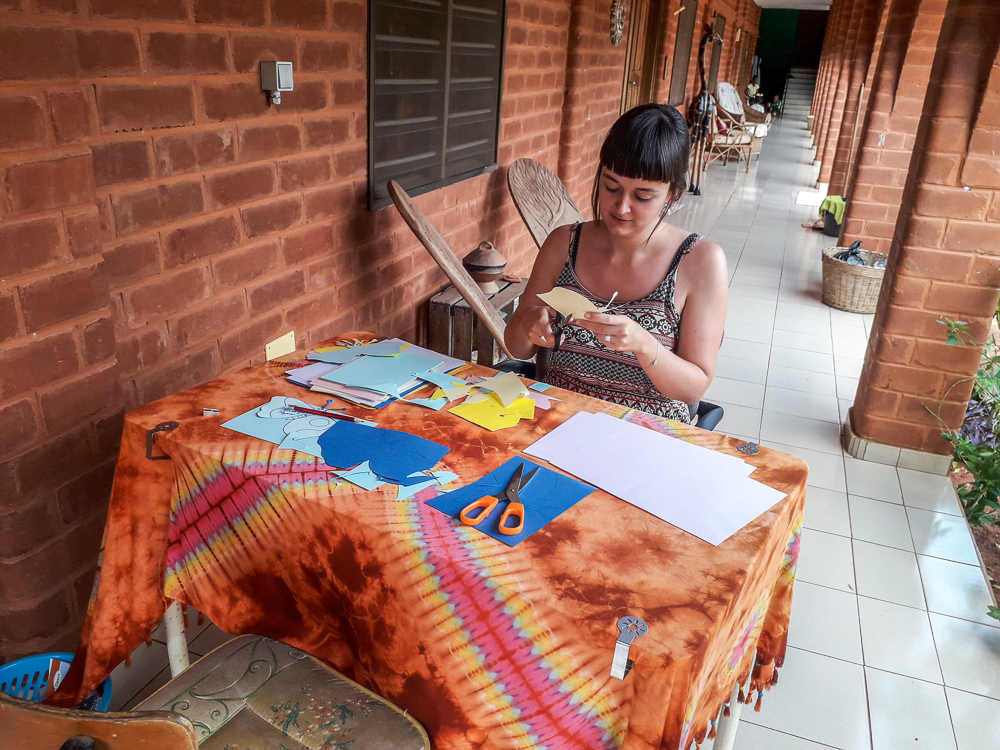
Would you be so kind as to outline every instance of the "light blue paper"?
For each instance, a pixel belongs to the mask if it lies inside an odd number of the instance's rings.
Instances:
[[[424,489],[431,486],[436,483],[444,485],[457,479],[458,475],[452,472],[432,472],[432,477],[427,481],[412,485],[406,486],[400,485],[396,499],[400,501],[408,499],[412,497]],[[415,474],[410,476],[416,476]]]
[[[313,364],[291,370],[288,374],[288,380],[295,384],[306,387],[310,386],[310,380],[321,376],[335,369],[337,365],[325,362],[316,362]]]
[[[549,384],[541,382],[537,382],[529,386],[529,388],[538,392],[543,392],[547,390],[553,386]]]
[[[386,483],[372,472],[369,466],[369,462],[366,461],[352,469],[342,472],[333,472],[339,477],[366,490],[374,490]]]
[[[399,397],[399,388],[413,380],[416,374],[421,374],[442,364],[443,360],[437,361],[403,351],[395,357],[362,357],[346,364],[323,376],[319,379],[350,386],[364,388],[395,397]]]
[[[460,378],[437,371],[428,371],[415,374],[417,378],[434,384],[443,389],[458,386],[470,385]]]
[[[306,357],[315,362],[340,365],[351,361],[361,355],[360,347],[351,347],[346,349],[342,349],[323,352],[310,351]]]
[[[287,420],[278,418],[263,418],[257,416],[256,408],[222,424],[222,427],[265,441],[280,445],[286,438],[284,427]]]

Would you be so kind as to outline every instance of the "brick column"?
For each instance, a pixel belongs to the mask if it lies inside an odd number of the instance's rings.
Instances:
[[[817,147],[816,161],[818,163],[822,155],[822,136],[825,131],[825,124],[829,116],[830,92],[836,85],[836,79],[839,69],[843,44],[844,18],[849,15],[852,0],[839,0],[831,8],[830,31],[826,56],[824,77],[820,88],[814,122],[813,132],[814,136],[813,145]]]
[[[866,6],[876,0],[854,0],[844,42],[842,59],[835,89],[832,96],[828,121],[825,133],[820,141],[822,150],[820,173],[818,179],[819,184],[829,184],[832,173],[833,161],[843,121],[854,60],[854,51],[857,46],[861,30],[861,22]]]
[[[942,0],[890,0],[884,36],[873,80],[870,102],[848,190],[848,200],[840,244],[849,245],[860,238],[868,249],[889,253],[912,152],[915,135],[946,2]]]
[[[815,145],[817,149],[816,158],[817,164],[822,161],[827,131],[833,107],[833,103],[839,80],[845,54],[845,48],[847,41],[847,33],[854,4],[861,0],[844,0],[838,15],[837,24],[832,37],[832,51],[830,63],[830,69],[819,116],[818,130]]]
[[[851,428],[858,437],[878,443],[947,455],[952,449],[939,433],[961,425],[997,299],[1000,282],[1000,69],[997,58],[1000,35],[994,0],[950,0],[947,6],[914,145],[913,158],[855,404],[850,411]],[[974,346],[961,347],[945,345],[946,330],[937,322],[943,317],[969,322]]]
[[[886,4],[886,0],[867,0],[862,11],[859,32],[851,66],[842,124],[834,155],[830,180],[830,193],[842,195],[846,193],[849,168],[860,137],[864,111],[862,99],[865,93],[865,85],[874,67],[872,63],[876,39],[880,26],[882,11]]]
[[[821,107],[820,103],[829,68],[829,64],[832,51],[831,38],[838,10],[842,5],[841,0],[835,0],[829,12],[825,30],[822,50],[817,72],[816,83],[807,126],[810,131],[815,133],[818,113]]]

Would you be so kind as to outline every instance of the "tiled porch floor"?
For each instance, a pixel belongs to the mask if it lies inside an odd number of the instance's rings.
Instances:
[[[820,252],[832,239],[799,227],[816,209],[794,204],[797,191],[812,188],[815,176],[805,123],[785,118],[772,129],[759,162],[747,174],[735,165],[710,167],[701,197],[684,196],[686,207],[672,219],[721,243],[729,258],[732,281],[728,320],[715,381],[706,397],[726,407],[719,430],[800,456],[810,465],[810,484],[787,658],[777,688],[765,696],[761,713],[744,710],[736,750],[897,750],[979,750],[996,745],[1000,732],[1000,623],[985,616],[990,597],[954,494],[946,478],[854,460],[844,455],[839,442],[839,426],[855,394],[871,318],[834,311],[820,303]],[[115,708],[133,705],[168,680],[165,648],[159,633],[152,648],[140,647],[133,656],[133,668],[115,670]],[[230,637],[213,626],[190,633],[192,660]]]

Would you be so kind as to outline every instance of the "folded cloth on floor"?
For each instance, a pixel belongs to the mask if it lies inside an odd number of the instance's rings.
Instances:
[[[821,204],[819,208],[819,213],[822,217],[825,211],[831,212],[838,224],[842,224],[846,205],[844,199],[838,195],[828,195]]]

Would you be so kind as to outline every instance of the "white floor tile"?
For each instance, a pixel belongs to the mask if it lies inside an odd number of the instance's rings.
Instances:
[[[845,456],[845,466],[848,488],[850,494],[902,504],[902,494],[899,481],[895,467],[868,461],[859,460],[849,456]]]
[[[1000,628],[991,627],[932,613],[930,617],[945,684],[952,687],[1000,700]]]
[[[131,665],[127,667],[124,661],[111,672],[112,687],[112,699],[109,710],[117,711],[130,704],[131,699],[138,693],[168,665],[167,650],[164,644],[154,641],[151,646],[141,645],[131,653]]]
[[[950,479],[944,476],[939,476],[904,468],[897,468],[898,475],[904,504],[910,507],[954,515],[962,515],[962,511]]]
[[[816,486],[808,486],[803,523],[804,527],[844,536],[851,536],[850,517],[846,493],[826,489]]]
[[[826,750],[832,746],[816,743],[791,735],[763,727],[744,721],[739,726],[733,750]],[[708,750],[712,750],[706,746],[702,746]]]
[[[770,346],[762,343],[742,341],[737,339],[726,337],[723,341],[720,348],[720,355],[737,359],[750,360],[758,362],[767,362]]]
[[[838,326],[847,326],[859,328],[863,330],[864,326],[863,315],[856,313],[850,313],[830,307],[831,324]]]
[[[714,403],[723,402],[762,410],[764,398],[764,386],[760,384],[720,377],[716,376],[713,380],[704,397]]]
[[[759,321],[755,321],[744,314],[737,311],[731,311],[732,318],[727,317],[725,332],[726,339],[736,339],[744,341],[770,344],[772,339],[772,328],[770,319],[766,318]]]
[[[964,517],[956,516],[910,508],[906,509],[915,551],[922,554],[968,564],[978,565],[978,558]]]
[[[855,574],[857,589],[859,595],[905,606],[924,609],[925,603],[916,556],[913,552],[866,542],[855,539],[853,543]]]
[[[754,438],[754,442],[758,442],[755,436],[759,435],[761,415],[761,410],[735,404],[731,404],[713,399],[709,400],[724,408],[724,416],[715,430],[724,434],[733,434],[749,436]]]
[[[982,750],[996,745],[997,738],[1000,737],[1000,701],[995,700],[946,687],[946,693],[959,750]]]
[[[855,539],[913,552],[913,546],[909,531],[905,509],[900,505],[856,496],[849,494],[849,504],[851,515],[852,534]]]
[[[767,359],[756,361],[720,355],[716,359],[715,378],[722,377],[729,379],[760,384],[766,383],[768,370]]]
[[[795,349],[782,346],[780,337],[775,337],[771,351],[770,364],[830,374],[835,374],[833,355]]]
[[[837,399],[833,397],[771,386],[768,385],[764,400],[764,408],[770,411],[836,423],[840,423]]]
[[[869,729],[863,666],[793,648],[789,648],[784,666],[780,672],[779,687],[765,696],[760,713],[744,712],[742,721],[777,730],[799,737],[834,747],[855,750],[870,747]]]
[[[741,297],[748,297],[776,301],[778,295],[778,291],[777,287],[762,285],[746,280],[746,277],[742,277],[738,274],[734,276],[729,288],[731,294]]]
[[[862,341],[850,340],[842,338],[833,338],[833,352],[837,358],[841,358],[864,359],[867,347],[867,341]]]
[[[769,366],[767,373],[766,385],[775,387],[811,393],[828,397],[838,397],[836,379],[834,375],[778,365],[772,362]]]
[[[809,529],[803,529],[801,540],[800,555],[797,573],[798,580],[852,593],[856,591],[851,539]]]
[[[988,609],[993,603],[983,571],[978,565],[969,565],[920,555],[918,560],[929,611],[969,620],[994,627],[1000,627],[1000,621],[988,616]]]
[[[865,665],[875,668],[931,682],[941,683],[942,679],[927,612],[862,596],[858,598]]]
[[[836,423],[817,420],[764,410],[761,423],[761,436],[762,440],[803,447],[812,450],[842,455],[840,444],[840,426]]]
[[[850,408],[853,406],[853,400],[838,399],[838,404],[840,420],[840,424],[844,424],[848,420]]]
[[[169,665],[162,669],[139,691],[123,706],[123,710],[132,710],[136,706],[170,681],[171,678]],[[190,663],[194,663],[199,657],[193,654],[189,654]]]
[[[795,586],[789,633],[789,645],[817,653],[861,664],[863,660],[857,598],[855,594],[812,584],[799,579]]]
[[[853,400],[856,395],[859,381],[858,378],[844,376],[838,373],[836,377],[836,385],[838,397]]]
[[[809,470],[808,485],[841,492],[846,492],[846,483],[843,459],[840,455],[812,450],[768,440],[761,439],[761,443],[775,449],[798,457],[807,463]]]
[[[202,633],[196,638],[189,642],[189,651],[199,656],[203,656],[219,646],[231,640],[236,636],[229,634],[212,624]]]
[[[812,335],[829,335],[829,325],[825,322],[812,319],[805,319],[784,315],[776,315],[775,320],[774,327],[776,331],[776,338],[779,339],[787,332],[795,332]]]
[[[840,356],[834,356],[836,375],[854,378],[859,378],[861,373],[864,362],[863,358],[856,358]]]
[[[783,347],[811,352],[833,355],[833,343],[830,334],[816,335],[791,331],[785,331],[774,335],[774,343]]]
[[[868,689],[873,750],[910,750],[914,748],[925,748],[937,750],[955,750],[956,746],[950,716],[943,686],[881,671],[869,667],[865,669]]]
[[[859,316],[858,324],[845,323],[833,317],[831,312],[831,330],[834,341],[849,341],[858,343],[867,344],[868,337]]]
[[[829,325],[830,319],[829,310],[831,309],[820,303],[812,304],[802,304],[779,301],[776,311],[778,316],[815,320]]]

